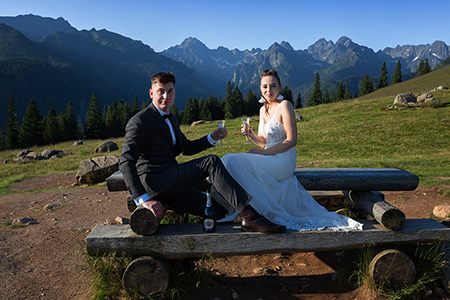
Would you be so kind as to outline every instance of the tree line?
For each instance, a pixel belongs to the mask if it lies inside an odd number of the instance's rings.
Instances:
[[[125,127],[129,119],[135,114],[146,107],[151,103],[150,99],[140,107],[136,95],[131,106],[126,102],[120,100],[102,108],[94,92],[86,112],[85,120],[83,124],[77,119],[73,102],[69,101],[65,110],[58,115],[55,110],[51,108],[46,116],[42,116],[35,101],[30,99],[23,118],[20,124],[17,116],[14,97],[11,95],[6,108],[7,120],[5,126],[6,132],[0,131],[0,150],[23,148],[83,139],[103,139],[120,137],[125,135]],[[177,118],[181,124],[190,124],[197,120],[233,119],[242,116],[258,115],[261,104],[255,92],[249,90],[245,97],[236,85],[229,81],[225,93],[225,98],[210,96],[206,98],[189,98],[184,110],[179,111],[175,103],[170,110]],[[308,106],[330,103],[368,94],[375,90],[388,86],[388,75],[386,65],[384,61],[377,86],[367,73],[361,82],[359,93],[352,96],[341,80],[336,90],[329,93],[327,88],[322,94],[319,73],[315,75],[314,87],[308,102]],[[287,100],[291,102],[296,109],[303,107],[300,92],[294,100],[290,85],[285,85],[281,91],[281,95]],[[432,71],[427,60],[419,63],[416,77]],[[393,75],[392,84],[402,82],[401,65],[399,60]]]
[[[341,80],[335,93],[335,90],[330,95],[327,89],[322,93],[319,73],[316,73],[315,78],[313,92],[308,102],[308,106],[312,106],[329,103],[352,98],[352,96]],[[367,73],[363,79],[362,78],[360,89],[358,94],[353,95],[354,98],[363,96],[373,92],[374,91],[388,86],[388,74],[386,64],[384,61],[383,63],[380,76],[377,86],[372,77],[371,79]],[[417,77],[426,74],[432,71],[427,57],[425,63],[422,59],[415,74]],[[392,79],[392,84],[402,82],[401,64],[398,60]]]
[[[308,106],[313,106],[354,98],[368,94],[378,89],[388,86],[388,74],[386,64],[387,63],[383,62],[381,73],[377,86],[374,81],[367,73],[363,79],[362,79],[360,88],[359,93],[352,96],[348,89],[345,86],[341,80],[336,91],[332,91],[331,96],[327,89],[322,93],[319,73],[316,73],[314,83],[313,91],[310,98],[308,102]],[[401,66],[400,60],[398,61],[393,75],[392,84],[394,84],[402,81]]]

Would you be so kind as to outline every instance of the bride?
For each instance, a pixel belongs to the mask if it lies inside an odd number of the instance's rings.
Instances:
[[[288,101],[283,101],[279,94],[281,90],[281,83],[276,70],[265,70],[261,75],[261,82],[260,86],[262,97],[260,102],[265,104],[260,108],[260,120],[257,135],[250,126],[246,129],[242,125],[242,133],[250,138],[254,144],[262,148],[249,149],[248,153],[228,154],[222,157],[223,162],[229,172],[240,185],[253,197],[250,203],[258,212],[274,223],[281,225],[293,230],[308,230],[329,228],[335,230],[362,230],[362,224],[344,216],[329,211],[315,201],[299,182],[294,174],[296,163],[297,127],[293,105]],[[245,222],[242,222],[242,230],[247,230]],[[236,214],[228,217],[228,221],[235,218]]]

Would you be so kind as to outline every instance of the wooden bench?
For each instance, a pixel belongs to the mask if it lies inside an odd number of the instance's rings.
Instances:
[[[86,239],[88,250],[93,255],[101,255],[108,252],[126,253],[136,258],[127,268],[123,276],[124,289],[146,295],[157,291],[164,292],[168,286],[169,272],[167,259],[188,258],[200,258],[206,252],[215,257],[220,256],[290,252],[315,252],[407,243],[428,242],[450,242],[450,229],[436,221],[431,219],[406,219],[402,212],[384,201],[383,196],[379,191],[390,191],[413,190],[418,186],[419,178],[409,172],[391,168],[341,168],[319,169],[296,169],[295,174],[302,185],[313,194],[319,195],[323,198],[324,193],[331,192],[347,199],[351,204],[362,208],[374,218],[374,220],[360,220],[364,225],[364,230],[347,232],[328,230],[317,230],[300,232],[289,230],[280,234],[268,234],[241,232],[239,223],[218,224],[216,233],[203,233],[201,224],[183,224],[161,225],[153,235],[146,236],[138,235],[131,229],[130,225],[97,225]],[[390,250],[374,258],[372,262],[373,266],[382,265],[382,268],[374,267],[374,275],[383,275],[395,285],[414,280],[415,268],[407,256],[395,250]],[[107,179],[107,186],[110,191],[127,191],[121,172],[117,172]],[[393,267],[385,270],[386,265]]]
[[[401,228],[405,221],[405,214],[385,201],[384,202],[383,195],[377,191],[399,191],[414,190],[418,185],[419,181],[419,177],[407,171],[392,168],[297,168],[294,173],[305,189],[311,192],[312,196],[321,204],[330,210],[337,210],[329,207],[329,203],[321,203],[314,191],[320,191],[323,200],[324,191],[333,193],[335,197],[339,193],[343,198],[351,200],[349,205],[355,205],[363,210],[388,229],[395,230]],[[106,180],[109,191],[125,191],[127,190],[122,173],[119,171],[113,174]],[[150,226],[152,230],[156,230],[157,226]],[[345,206],[342,202],[340,206]],[[155,219],[150,221],[158,221]]]

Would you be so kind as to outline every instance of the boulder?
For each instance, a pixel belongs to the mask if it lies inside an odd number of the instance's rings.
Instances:
[[[422,104],[427,98],[432,98],[433,96],[433,94],[431,93],[424,93],[420,95],[417,98],[417,102],[418,104]]]
[[[88,160],[84,160],[80,162],[78,171],[75,177],[76,177],[77,182],[81,183],[94,184],[98,183],[103,182],[111,175],[119,169],[118,166],[119,160],[118,156],[100,156]]]
[[[98,146],[94,151],[94,153],[101,153],[113,151],[118,150],[118,148],[117,144],[112,141],[107,141]]]
[[[423,104],[426,106],[440,106],[441,102],[441,101],[434,98],[429,98],[425,99],[425,100]]]
[[[393,105],[400,104],[404,105],[408,105],[410,103],[417,103],[417,98],[411,93],[399,93],[395,98]]]
[[[44,160],[48,158],[45,157],[40,155],[39,156],[36,152],[32,151],[30,152],[25,156],[24,157],[25,159],[32,160]]]
[[[449,88],[444,86],[440,86],[435,89],[440,90],[446,90]]]
[[[191,127],[193,127],[197,125],[200,125],[205,123],[205,120],[200,120],[196,121],[195,120],[192,124],[191,122]]]
[[[84,144],[82,140],[78,140],[80,141],[76,141],[71,145],[74,146],[83,145]]]
[[[24,150],[22,151],[21,151],[17,153],[17,157],[23,157],[27,155],[29,153],[33,151],[29,150]]]
[[[64,152],[60,150],[44,150],[41,152],[41,156],[46,158],[48,159],[55,156],[59,156],[63,155]]]
[[[439,206],[435,206],[433,210],[433,215],[440,219],[445,219],[449,217],[450,215],[450,205],[437,205]]]

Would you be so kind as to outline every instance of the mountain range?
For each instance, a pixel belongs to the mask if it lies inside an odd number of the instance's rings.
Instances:
[[[40,17],[35,15],[22,15],[14,17],[0,17],[0,107],[6,107],[10,94],[14,96],[19,117],[23,115],[29,100],[34,98],[42,114],[46,115],[49,109],[53,108],[59,113],[64,110],[69,100],[73,100],[81,121],[94,91],[102,106],[121,100],[131,103],[135,95],[140,103],[148,101],[149,77],[158,71],[173,71],[177,78],[177,95],[176,102],[178,109],[183,109],[189,97],[224,96],[227,82],[232,81],[244,94],[250,89],[259,93],[259,74],[265,69],[278,69],[282,83],[290,86],[295,97],[299,92],[303,99],[309,95],[316,71],[320,74],[322,89],[335,90],[341,80],[353,95],[358,93],[361,80],[367,74],[375,79],[380,75],[383,62],[387,65],[388,75],[393,75],[396,63],[400,60],[404,80],[411,78],[421,60],[428,60],[432,69],[450,55],[450,47],[440,40],[426,45],[408,45],[389,48],[375,52],[370,48],[354,43],[350,38],[343,36],[335,43],[322,38],[304,50],[296,50],[287,42],[275,43],[265,50],[257,48],[249,50],[228,49],[224,47],[210,49],[194,37],[187,38],[180,44],[158,53],[143,43],[106,30],[77,30],[61,17],[57,19]],[[5,116],[0,114],[0,125],[5,124]]]

